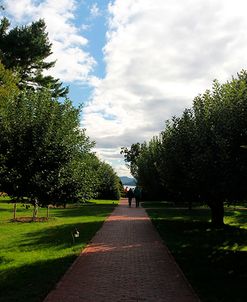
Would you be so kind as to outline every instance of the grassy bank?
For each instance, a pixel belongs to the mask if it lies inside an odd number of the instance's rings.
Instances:
[[[172,208],[166,204],[146,203],[147,211],[158,231],[178,263],[203,302],[240,302],[247,301],[247,294],[246,290],[247,278],[247,209],[239,208],[234,209],[228,208],[225,213],[225,227],[217,230],[211,228],[210,219],[210,211],[205,208],[194,209],[190,211],[186,209]]]
[[[13,216],[13,205],[2,199],[0,203],[0,300],[5,302],[16,301],[20,302],[24,301],[37,302],[42,301],[46,295],[69,267],[81,250],[90,240],[102,224],[105,219],[112,211],[117,201],[108,201],[93,201],[92,203],[76,207],[70,207],[66,209],[54,208],[50,210],[50,218],[48,222],[34,222],[26,223],[9,221]],[[17,212],[17,217],[32,216],[32,210],[18,205]],[[80,235],[73,244],[72,232],[76,229],[80,232]],[[46,216],[46,209],[39,209],[39,216]]]

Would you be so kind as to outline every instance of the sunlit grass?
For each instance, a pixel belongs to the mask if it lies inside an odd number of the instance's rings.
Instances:
[[[119,200],[91,200],[90,203],[95,204],[108,204],[112,205],[110,204],[115,204],[115,205],[119,203]]]
[[[206,208],[200,208],[189,211],[188,209],[170,208],[159,206],[159,208],[152,208],[147,211],[157,229],[187,277],[199,295],[202,301],[213,302],[223,301],[226,302],[240,302],[247,301],[246,285],[247,279],[247,210],[238,208],[226,208],[225,213],[225,227],[220,229],[213,229],[210,220],[210,210]]]
[[[92,201],[92,203],[74,207],[70,206],[66,209],[60,208],[50,208],[50,220],[46,222],[31,222],[27,223],[17,222],[11,222],[13,215],[13,205],[0,201],[0,208],[0,301],[11,301],[42,301],[47,293],[53,288],[55,284],[68,268],[80,252],[86,245],[100,227],[105,219],[112,211],[117,201]],[[18,204],[17,213],[17,217],[32,217],[32,208],[27,209]],[[73,241],[72,234],[76,228],[80,232],[80,236]],[[39,216],[46,216],[46,209],[39,209]]]

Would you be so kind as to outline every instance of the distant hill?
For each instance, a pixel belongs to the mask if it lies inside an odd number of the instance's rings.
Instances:
[[[136,180],[133,178],[125,176],[120,176],[120,178],[122,182],[123,185],[127,186],[127,185],[131,186],[135,186],[136,184]]]

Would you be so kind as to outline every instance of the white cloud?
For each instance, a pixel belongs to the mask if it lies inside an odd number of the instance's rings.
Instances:
[[[41,1],[31,0],[6,0],[4,4],[8,11],[16,22],[25,23],[43,17],[46,22],[54,52],[53,58],[57,58],[57,64],[53,71],[54,75],[64,81],[86,81],[95,87],[93,96],[88,106],[84,110],[82,124],[87,130],[88,135],[97,142],[97,151],[109,162],[113,163],[120,173],[121,167],[125,168],[117,157],[116,153],[119,147],[149,139],[163,129],[165,120],[181,113],[185,107],[190,107],[195,96],[211,86],[213,79],[217,78],[221,81],[225,81],[242,69],[247,69],[247,37],[246,33],[247,23],[246,12],[247,4],[246,0],[176,0],[124,0],[116,0],[109,4],[109,14],[107,38],[107,42],[104,48],[104,57],[106,68],[106,76],[102,79],[90,76],[96,63],[87,50],[88,41],[80,34],[79,29],[75,27],[74,22],[77,5],[80,1],[72,0],[45,0]],[[100,15],[100,6],[95,2],[91,7],[91,17]],[[110,148],[107,154],[104,150]]]
[[[90,13],[92,17],[97,17],[101,15],[101,13],[97,3],[95,3],[91,6],[90,11]]]
[[[132,177],[132,175],[130,173],[129,169],[126,165],[120,164],[116,165],[115,164],[114,168],[118,176],[127,176]]]
[[[121,149],[119,148],[112,148],[106,147],[108,148],[95,148],[95,150],[94,150],[97,156],[102,160],[113,166],[114,169],[118,176],[131,176],[129,169],[126,164],[123,163],[123,157],[120,153]]]
[[[247,37],[246,33],[247,21],[245,14],[247,5],[244,0],[233,1],[229,0],[177,0],[155,0],[117,0],[109,6],[110,17],[106,44],[104,50],[106,69],[106,77],[96,82],[93,98],[84,111],[83,125],[87,128],[88,134],[96,140],[98,148],[115,148],[150,139],[154,135],[163,130],[165,120],[181,113],[185,107],[191,107],[193,98],[210,87],[214,78],[225,81],[242,69],[247,67]]]
[[[18,24],[24,24],[43,18],[46,22],[49,38],[53,45],[52,52],[54,53],[49,57],[49,61],[56,60],[56,64],[54,68],[49,71],[49,73],[63,81],[71,82],[76,81],[80,81],[84,82],[88,80],[93,69],[96,63],[94,59],[86,50],[88,40],[80,34],[79,30],[74,24],[75,14],[77,7],[77,0],[61,0],[57,1],[51,0],[38,1],[32,0],[7,0],[3,2],[6,10],[12,17],[13,21]]]

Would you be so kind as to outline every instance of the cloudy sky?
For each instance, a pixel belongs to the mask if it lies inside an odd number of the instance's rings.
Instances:
[[[100,0],[96,1],[86,0],[1,0],[5,7],[4,14],[10,18],[13,26],[25,24],[40,18],[45,18],[50,40],[53,44],[53,59],[57,60],[56,67],[50,72],[70,87],[70,97],[76,106],[81,103],[85,103],[81,124],[87,129],[87,133],[96,143],[96,151],[102,159],[112,164],[119,175],[130,175],[119,152],[121,147],[148,140],[163,129],[165,121],[175,115],[179,115],[186,107],[190,107],[195,96],[211,87],[212,81],[216,78],[222,82],[229,79],[242,69],[247,69],[247,2],[243,0],[136,0]]]

